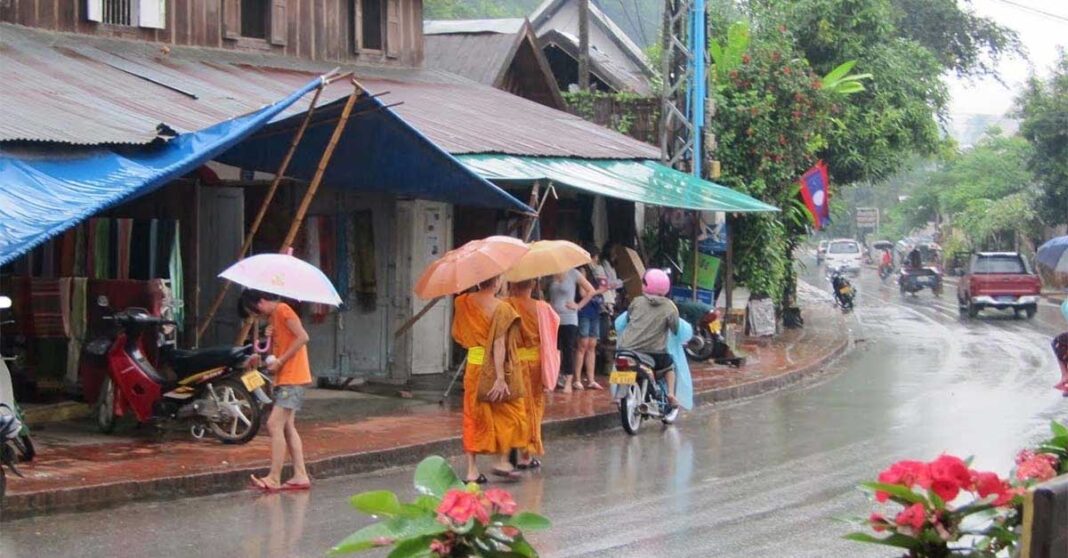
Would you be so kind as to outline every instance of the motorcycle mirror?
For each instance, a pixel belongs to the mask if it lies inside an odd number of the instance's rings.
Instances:
[[[12,305],[12,301],[10,297],[4,296],[0,296],[0,309],[9,309]]]
[[[97,304],[99,307],[106,308],[110,306],[109,300],[106,295],[102,295],[97,298]]]

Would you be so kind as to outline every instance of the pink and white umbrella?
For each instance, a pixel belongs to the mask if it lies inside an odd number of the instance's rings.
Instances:
[[[293,256],[285,254],[260,254],[243,259],[221,273],[220,277],[249,288],[300,301],[338,306],[343,302],[330,279],[318,268]]]

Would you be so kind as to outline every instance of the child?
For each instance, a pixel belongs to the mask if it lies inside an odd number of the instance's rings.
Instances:
[[[271,338],[271,351],[273,358],[267,360],[268,372],[274,376],[274,406],[266,424],[271,437],[271,465],[269,474],[265,477],[250,477],[254,486],[266,491],[289,490],[304,490],[310,488],[310,481],[305,466],[301,439],[295,427],[295,414],[302,406],[306,385],[312,383],[307,348],[309,337],[299,318],[291,307],[280,301],[278,296],[254,290],[247,290],[242,293],[240,306],[251,314],[268,318],[267,336]],[[281,477],[287,449],[293,464],[293,477],[283,484]]]

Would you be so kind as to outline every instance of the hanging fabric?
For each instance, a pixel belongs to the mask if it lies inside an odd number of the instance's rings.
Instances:
[[[33,316],[33,334],[37,337],[47,338],[68,337],[69,328],[65,327],[64,321],[66,312],[63,307],[63,302],[66,297],[62,297],[60,281],[55,279],[32,278],[30,282],[30,305]]]
[[[109,258],[111,247],[111,221],[107,219],[93,219],[90,226],[92,230],[93,239],[91,248],[92,250],[92,272],[90,277],[97,279],[107,279],[111,277],[109,274],[110,269]]]
[[[355,213],[354,218],[354,232],[355,260],[357,264],[356,284],[357,300],[362,312],[373,312],[377,306],[377,274],[376,265],[373,220],[373,214],[369,209]]]
[[[56,250],[56,241],[53,239],[44,243],[41,248],[42,255],[41,260],[41,267],[39,276],[47,278],[56,278],[56,261],[57,257]]]
[[[335,217],[334,221],[336,248],[334,281],[336,289],[342,298],[342,307],[348,307],[351,303],[349,278],[351,277],[350,268],[349,247],[352,243],[350,235],[351,231],[350,220],[345,213],[338,213]]]
[[[593,240],[598,250],[608,242],[609,228],[606,201],[605,196],[595,196],[592,211],[593,233]]]
[[[79,376],[78,372],[82,345],[87,329],[87,291],[88,279],[79,277],[72,279],[70,291],[70,337],[68,341],[65,382],[68,387],[77,387]]]
[[[117,245],[116,249],[117,259],[116,279],[130,279],[131,251],[131,239],[133,228],[133,220],[126,218],[116,220],[117,238]]]
[[[328,216],[320,216],[318,219],[320,260],[320,270],[328,277],[333,277],[336,266],[336,243],[334,229],[334,221],[332,217]],[[321,305],[316,305],[313,319],[319,322],[323,322],[328,314],[333,310],[333,306]]]
[[[86,262],[87,244],[87,231],[84,223],[78,225],[74,231],[74,241],[73,264],[71,276],[78,277],[85,277],[88,275]]]
[[[179,331],[183,331],[184,323],[184,286],[182,260],[180,246],[179,221],[169,221],[169,226],[173,240],[168,266],[169,277],[171,281],[171,295],[176,301],[175,321],[177,322]]]
[[[58,275],[62,277],[70,277],[74,276],[75,249],[76,245],[76,229],[71,229],[63,233],[59,238],[59,246]]]
[[[149,255],[148,276],[151,278],[160,277],[162,274],[159,265],[159,254],[161,251],[159,241],[159,233],[160,219],[151,219],[149,225]]]

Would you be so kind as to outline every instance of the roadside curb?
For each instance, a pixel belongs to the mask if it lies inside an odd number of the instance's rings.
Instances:
[[[94,510],[139,501],[208,495],[239,491],[249,487],[249,475],[265,472],[266,467],[244,467],[237,469],[166,477],[142,481],[127,481],[42,492],[9,495],[2,503],[2,521],[58,513]],[[394,448],[339,455],[308,461],[307,468],[312,476],[320,479],[338,476],[371,472],[390,468],[415,464],[429,454],[452,456],[460,454],[460,435],[433,441]],[[798,384],[821,373],[833,362],[845,354],[854,345],[849,335],[844,335],[828,352],[797,368],[772,376],[736,385],[705,390],[695,394],[695,403],[699,406],[735,401],[766,394]],[[543,424],[545,437],[589,434],[618,427],[621,421],[615,411],[581,417],[551,420]]]

